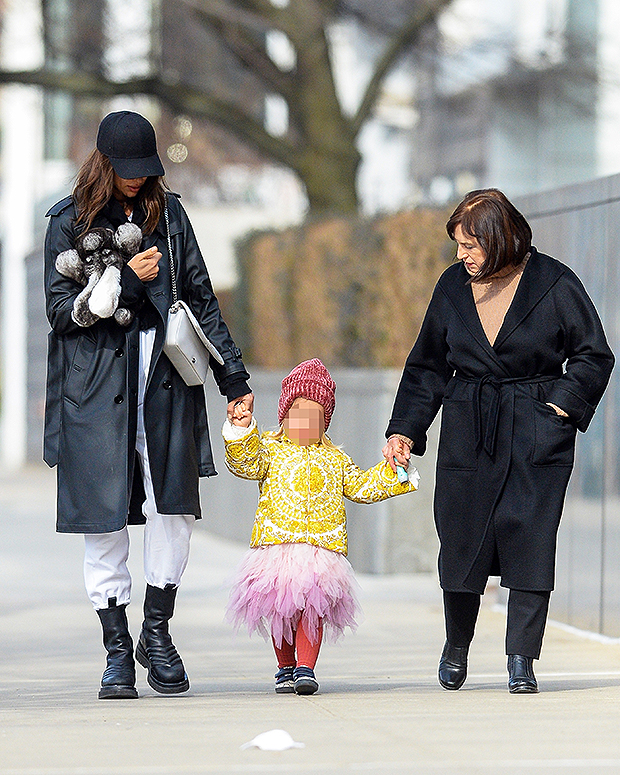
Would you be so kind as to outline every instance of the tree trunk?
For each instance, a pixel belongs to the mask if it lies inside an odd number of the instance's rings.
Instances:
[[[346,154],[335,155],[317,147],[309,148],[302,160],[298,171],[305,185],[308,198],[310,211],[314,213],[328,213],[353,214],[357,212],[359,203],[356,184],[357,172],[361,157],[353,143]]]
[[[356,145],[356,134],[352,129],[350,118],[344,114],[338,99],[326,34],[327,20],[324,9],[317,0],[302,5],[291,5],[291,14],[295,22],[292,38],[296,51],[295,87],[289,100],[294,127],[298,130],[301,147],[297,150],[295,167],[306,187],[310,209],[314,213],[337,212],[341,214],[356,213],[359,204],[356,187],[356,176],[361,157]]]

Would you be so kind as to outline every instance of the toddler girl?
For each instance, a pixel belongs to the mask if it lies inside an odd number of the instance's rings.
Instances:
[[[282,693],[313,694],[318,688],[314,670],[324,632],[335,640],[347,626],[356,628],[355,616],[358,606],[354,589],[356,584],[347,555],[346,518],[343,497],[359,503],[373,503],[417,489],[419,475],[412,467],[406,482],[400,483],[386,460],[364,472],[325,435],[335,406],[335,384],[321,360],[313,359],[299,364],[283,381],[278,407],[279,431],[259,434],[253,414],[240,402],[231,419],[223,424],[227,467],[238,477],[258,480],[260,494],[248,553],[244,557],[232,589],[226,616],[237,626],[245,624],[251,634],[255,630],[272,639],[279,668],[275,676],[275,692]]]

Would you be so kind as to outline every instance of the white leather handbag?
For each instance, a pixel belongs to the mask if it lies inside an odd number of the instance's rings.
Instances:
[[[165,341],[162,349],[185,382],[189,386],[204,384],[209,367],[209,357],[211,356],[220,364],[224,363],[223,358],[211,341],[207,338],[194,315],[186,303],[178,298],[171,239],[170,235],[168,207],[164,211],[166,223],[173,301],[168,313]]]

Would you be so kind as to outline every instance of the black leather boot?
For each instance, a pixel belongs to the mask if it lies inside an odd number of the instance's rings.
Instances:
[[[108,608],[97,610],[101,622],[103,631],[103,643],[107,653],[107,665],[102,677],[100,690],[98,695],[99,699],[116,699],[139,698],[135,686],[135,666],[133,654],[133,643],[129,633],[126,612],[126,605],[117,606],[115,597],[108,599]]]
[[[533,658],[519,655],[508,655],[507,665],[509,675],[508,686],[510,693],[538,693],[538,686],[533,669]]]
[[[149,685],[159,693],[170,694],[182,693],[189,689],[189,681],[182,661],[169,635],[168,623],[173,614],[177,588],[170,584],[162,589],[147,584],[144,605],[144,620],[136,651],[136,660],[149,671],[147,678]]]
[[[438,673],[438,678],[441,685],[448,690],[457,690],[461,688],[467,677],[468,653],[469,647],[457,647],[451,646],[446,640],[439,664]]]

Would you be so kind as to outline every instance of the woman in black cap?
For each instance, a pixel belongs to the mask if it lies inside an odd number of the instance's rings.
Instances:
[[[136,650],[136,660],[148,670],[148,682],[157,692],[172,694],[187,691],[190,683],[168,632],[178,586],[187,562],[193,522],[201,517],[198,478],[215,474],[209,440],[203,387],[188,387],[162,351],[168,310],[173,303],[168,245],[172,245],[178,294],[190,307],[204,331],[223,357],[223,365],[210,361],[220,392],[227,397],[229,418],[240,399],[250,406],[254,401],[247,382],[249,376],[224,321],[189,220],[176,195],[166,192],[153,126],[141,115],[125,110],[107,115],[100,124],[96,147],[78,172],[73,194],[51,208],[45,244],[45,285],[47,314],[52,328],[49,338],[44,460],[58,471],[57,531],[85,534],[86,547],[84,571],[88,595],[101,620],[107,662],[98,698],[137,698],[133,644],[128,629],[125,608],[130,601],[131,580],[126,563],[129,551],[128,523],[145,523],[144,552],[146,587],[143,624]],[[86,326],[77,324],[73,305],[83,287],[56,271],[57,254],[74,247],[77,237],[95,227],[116,228],[129,220],[142,227],[142,250],[121,269],[119,305],[136,314],[131,324],[124,328],[111,316]]]

